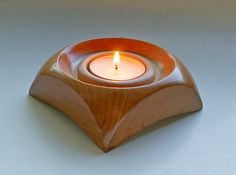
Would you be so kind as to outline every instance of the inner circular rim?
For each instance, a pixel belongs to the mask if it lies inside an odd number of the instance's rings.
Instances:
[[[93,73],[93,75],[106,80],[115,81],[127,81],[139,78],[139,77],[144,75],[146,73],[147,69],[147,64],[146,66],[145,61],[143,61],[140,57],[136,55],[134,57],[134,54],[129,54],[131,53],[119,51],[120,55],[121,56],[125,56],[129,59],[131,59],[135,60],[139,62],[143,65],[145,70],[144,71],[144,72],[133,78],[132,78],[121,80],[106,78],[98,75],[94,72],[92,71],[90,66],[92,62],[96,59],[97,59],[102,56],[107,56],[112,54],[109,53],[114,53],[114,51],[106,51],[108,52],[103,53],[105,52],[97,53],[93,58],[91,55],[91,60],[87,66],[87,68],[92,75]],[[122,65],[122,60],[121,63]],[[87,57],[86,59],[88,59]]]
[[[115,80],[111,80],[103,78],[101,78],[98,76],[90,72],[88,67],[91,61],[97,58],[97,56],[99,56],[103,54],[109,54],[114,51],[104,51],[106,52],[101,52],[95,53],[87,57],[82,60],[78,67],[78,76],[81,80],[85,82],[102,86],[119,87],[130,87],[139,86],[147,84],[150,84],[155,78],[155,72],[154,68],[150,62],[147,59],[135,54],[126,52],[122,52],[139,61],[145,66],[145,72],[140,76],[133,79],[119,81]]]
[[[132,87],[112,87],[99,85],[91,83],[85,82],[79,78],[77,73],[78,65],[83,61],[85,57],[93,53],[104,51],[116,50],[120,50],[129,52],[137,54],[143,57],[152,62],[156,70],[160,70],[160,77],[149,84],[154,85],[159,83],[159,81],[166,79],[171,76],[175,69],[176,65],[176,58],[170,53],[157,45],[145,41],[129,38],[112,37],[114,38],[97,38],[83,41],[66,47],[60,51],[55,55],[56,57],[58,68],[67,76],[77,82],[80,83],[107,89],[114,88],[121,89],[140,88],[147,85],[143,85]]]

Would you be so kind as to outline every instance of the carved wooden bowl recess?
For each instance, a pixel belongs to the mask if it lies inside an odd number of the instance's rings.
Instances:
[[[51,57],[40,70],[30,89],[30,95],[51,105],[57,108],[63,112],[81,127],[95,142],[105,153],[115,147],[129,137],[158,121],[170,117],[180,114],[197,111],[202,109],[202,103],[195,84],[190,74],[182,63],[175,57],[168,52],[161,48],[152,44],[138,40],[123,38],[101,38],[78,43],[61,50]],[[84,79],[78,75],[79,66],[81,62],[92,54],[105,51],[117,51],[115,50],[133,53],[141,56],[147,59],[153,64],[155,71],[155,77],[152,82],[147,82],[147,84],[136,86],[122,86],[118,87],[98,85]]]

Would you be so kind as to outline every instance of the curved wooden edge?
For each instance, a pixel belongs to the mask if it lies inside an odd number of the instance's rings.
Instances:
[[[30,90],[30,95],[58,109],[63,112],[67,115],[87,133],[95,142],[100,148],[104,149],[104,145],[102,140],[103,140],[100,128],[99,128],[95,119],[89,107],[81,96],[69,86],[62,81],[54,77],[46,75],[39,75],[34,82]]]
[[[109,137],[106,143],[110,143],[106,145],[108,150],[113,148],[124,141],[128,138],[134,135],[145,128],[150,126],[157,122],[170,117],[173,117],[180,114],[188,113],[197,111],[202,109],[202,103],[197,91],[190,87],[185,85],[176,85],[174,86],[166,87],[156,92],[148,97],[144,99],[134,107],[127,113],[126,113],[122,119],[115,128],[113,135]]]

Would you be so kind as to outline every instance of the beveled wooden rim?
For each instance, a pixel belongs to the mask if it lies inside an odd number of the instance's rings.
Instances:
[[[120,88],[124,89],[129,88],[139,88],[143,87],[147,85],[153,85],[157,84],[167,78],[173,73],[176,66],[176,61],[174,56],[164,49],[156,45],[143,41],[135,39],[125,38],[99,38],[95,39],[88,40],[74,44],[65,48],[60,52],[58,56],[57,61],[58,66],[65,75],[73,79],[78,82],[86,84],[90,84],[92,86],[97,86],[103,88],[116,88],[120,89]],[[85,82],[78,77],[78,71],[77,73],[79,63],[85,59],[89,55],[97,52],[108,51],[114,51],[117,50],[126,52],[130,52],[144,57],[148,60],[154,64],[155,70],[159,68],[161,69],[161,76],[157,78],[153,81],[148,84],[133,86],[126,86],[128,87],[122,86],[112,87]],[[74,56],[77,55],[77,57]]]

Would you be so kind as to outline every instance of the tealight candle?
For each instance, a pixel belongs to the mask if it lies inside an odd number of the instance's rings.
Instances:
[[[113,80],[121,81],[122,80],[128,80],[136,78],[142,75],[146,70],[145,65],[141,62],[133,58],[123,55],[122,55],[120,59],[120,55],[118,51],[116,51],[112,60],[111,54],[106,54],[97,58],[90,62],[89,67],[90,70],[93,74],[102,78]]]
[[[84,60],[82,62],[79,67],[79,72],[78,77],[86,82],[95,84],[99,85],[118,86],[124,86],[143,85],[149,83],[153,81],[155,77],[155,72],[153,67],[149,61],[142,57],[138,55],[131,53],[127,52],[112,51],[100,52],[93,54]]]

